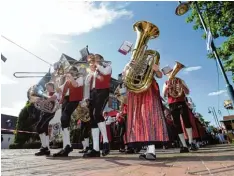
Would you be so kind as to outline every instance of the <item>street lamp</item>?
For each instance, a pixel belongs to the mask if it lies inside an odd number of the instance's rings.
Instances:
[[[216,112],[214,107],[208,107],[208,113],[212,113],[212,114],[217,126],[221,127],[221,126],[218,119]]]
[[[234,91],[232,85],[230,84],[226,74],[223,67],[222,63],[216,50],[215,44],[214,43],[212,39],[211,44],[211,48],[214,55],[216,59],[217,63],[218,64],[223,76],[226,83],[226,88],[230,98],[234,105]],[[189,11],[189,8],[192,3],[194,3],[199,16],[200,20],[205,31],[207,34],[207,28],[204,20],[199,8],[197,1],[189,2],[185,2],[181,3],[179,0],[179,4],[177,8],[176,9],[176,15],[180,16],[185,14],[185,13]]]

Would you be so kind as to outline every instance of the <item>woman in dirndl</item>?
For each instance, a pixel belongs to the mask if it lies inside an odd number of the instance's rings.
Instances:
[[[146,153],[140,155],[139,158],[149,160],[156,160],[155,147],[156,144],[162,144],[169,140],[169,138],[163,110],[163,106],[160,94],[159,86],[155,79],[153,79],[151,86],[145,91],[141,93],[136,93],[129,91],[127,96],[128,98],[127,114],[128,114],[127,120],[126,137],[126,144],[131,144],[144,146],[147,145],[147,149]],[[152,68],[154,71],[154,75],[158,78],[162,78],[162,73],[160,70],[158,65],[153,64]],[[125,66],[123,73],[123,77],[130,66],[136,63],[132,62]],[[147,69],[151,69],[149,65]]]

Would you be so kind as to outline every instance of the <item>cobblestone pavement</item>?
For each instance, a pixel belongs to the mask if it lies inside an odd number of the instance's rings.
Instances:
[[[78,154],[78,150],[73,151],[68,158],[37,157],[33,155],[36,150],[1,150],[1,175],[6,176],[49,176],[53,175],[60,176],[135,176],[188,176],[192,175],[209,176],[234,176],[234,145],[217,145],[213,146],[210,146],[203,148],[196,152],[191,152],[187,154],[180,154],[178,149],[157,150],[157,161],[143,161],[138,159],[138,155],[130,155],[120,154],[116,151],[112,151],[110,155],[96,159],[83,159],[81,154]],[[51,150],[54,153],[58,150]]]

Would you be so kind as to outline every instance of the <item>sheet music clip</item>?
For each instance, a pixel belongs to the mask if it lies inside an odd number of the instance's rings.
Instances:
[[[126,54],[129,53],[131,50],[133,44],[130,42],[126,41],[125,40],[121,46],[118,51],[122,54],[124,55],[128,55]]]

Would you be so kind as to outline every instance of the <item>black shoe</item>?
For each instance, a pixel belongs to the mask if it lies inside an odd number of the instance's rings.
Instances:
[[[109,143],[104,143],[103,146],[102,152],[102,156],[105,156],[109,154],[110,152],[110,148]]]
[[[86,148],[81,151],[78,152],[80,153],[87,153],[89,149],[87,146]]]
[[[125,153],[128,154],[134,154],[135,152],[133,148],[128,148]]]
[[[125,149],[119,149],[120,154],[121,153],[124,153],[125,151]]]
[[[181,147],[180,149],[180,153],[189,153],[189,149],[186,147]]]
[[[53,154],[53,157],[68,157],[68,154],[73,151],[73,148],[71,146],[67,145],[64,149],[61,150],[57,153]]]
[[[89,158],[96,157],[100,157],[100,151],[97,151],[93,149],[94,150],[90,150],[86,153],[84,153],[83,158]]]
[[[139,159],[150,160],[156,160],[156,155],[151,153],[145,153],[147,154],[143,154],[139,155]]]
[[[197,147],[193,142],[190,146],[190,150],[195,151],[199,150],[198,149]]]
[[[39,151],[35,153],[35,156],[41,156],[46,155],[46,156],[50,155],[50,149],[49,151],[48,147],[43,148],[45,147],[41,147]]]

